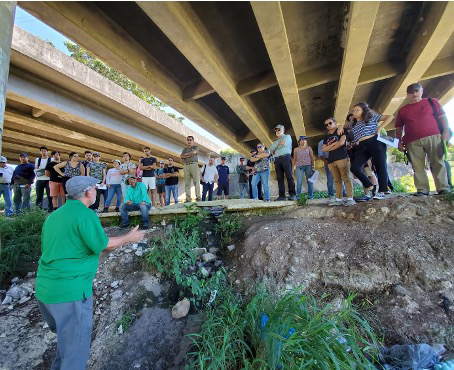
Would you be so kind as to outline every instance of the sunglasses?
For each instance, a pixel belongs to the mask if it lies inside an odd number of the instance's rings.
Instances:
[[[258,150],[259,149],[263,148],[263,146],[257,146]]]
[[[333,124],[332,120],[331,122],[325,123],[324,124],[325,127],[327,127],[332,124]]]

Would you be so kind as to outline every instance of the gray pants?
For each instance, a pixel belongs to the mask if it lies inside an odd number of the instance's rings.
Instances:
[[[51,365],[51,370],[82,370],[86,368],[90,350],[92,327],[92,320],[93,296],[84,300],[53,304],[46,304],[38,301],[38,305],[41,312],[51,331],[57,334],[57,353]]]

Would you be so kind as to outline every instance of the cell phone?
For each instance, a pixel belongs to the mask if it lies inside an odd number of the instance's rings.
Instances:
[[[3,173],[0,173],[0,177],[4,176],[3,175]]]

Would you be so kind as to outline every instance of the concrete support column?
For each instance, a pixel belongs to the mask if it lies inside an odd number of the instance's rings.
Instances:
[[[11,47],[16,1],[0,1],[0,153],[2,148],[2,139],[4,120],[4,116],[6,96],[6,87],[8,76],[11,52]]]

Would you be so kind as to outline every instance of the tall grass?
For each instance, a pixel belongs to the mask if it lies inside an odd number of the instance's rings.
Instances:
[[[0,283],[4,279],[13,274],[21,274],[36,268],[36,264],[41,253],[41,233],[42,227],[48,213],[36,208],[11,218],[0,217],[1,248],[0,259]]]
[[[340,309],[335,309],[329,304],[320,304],[313,298],[290,291],[279,298],[264,290],[259,290],[248,304],[233,293],[216,308],[209,310],[199,333],[190,335],[195,347],[189,354],[187,369],[264,369],[363,369],[374,368],[370,359],[375,358],[378,340],[367,322],[361,318],[352,304],[353,294],[347,298]],[[264,314],[269,318],[264,325]]]

